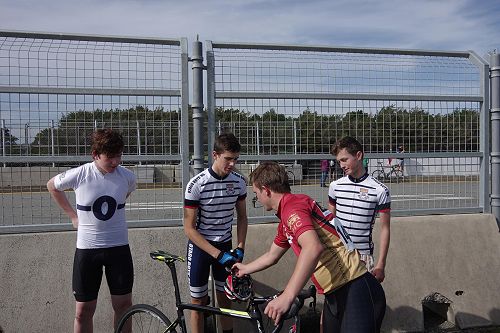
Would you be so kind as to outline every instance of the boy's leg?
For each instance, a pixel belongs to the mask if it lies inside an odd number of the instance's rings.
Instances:
[[[365,333],[379,332],[385,312],[386,303],[383,288],[371,273],[366,274],[350,283],[342,325],[342,329],[347,332],[367,332]]]
[[[203,312],[195,311],[191,311],[190,320],[191,328],[191,332],[194,333],[200,333],[204,332],[204,314]],[[201,305],[206,305],[207,301],[207,296],[200,298],[196,298],[192,297],[190,301],[194,304]]]
[[[228,299],[224,291],[225,281],[229,274],[224,267],[217,262],[212,265],[212,270],[215,284],[217,301],[218,306],[224,308],[231,308],[231,300]],[[224,316],[219,316],[220,321],[223,332],[230,332],[233,328],[233,323],[232,318]],[[232,246],[231,241],[221,244],[217,244],[217,248],[223,251],[230,251]]]
[[[206,305],[208,293],[208,280],[211,263],[212,265],[213,258],[190,241],[188,241],[187,249],[189,289],[190,287],[191,303],[199,305]],[[191,332],[196,333],[202,333],[204,330],[204,312],[190,311],[190,316]]]
[[[93,316],[96,308],[97,300],[85,302],[76,302],[75,314],[74,327],[74,333],[84,333],[93,332]]]
[[[111,300],[114,313],[114,326],[115,328],[119,319],[128,308],[132,306],[132,291],[134,279],[134,270],[130,247],[127,245],[104,249],[105,259],[104,261],[106,277],[111,296]]]
[[[76,302],[75,310],[74,333],[85,332],[93,332],[93,316],[95,312],[97,302],[97,298],[102,278],[102,251],[98,249],[76,249],[74,257],[72,284],[73,292]]]
[[[129,293],[125,295],[111,295],[111,299],[112,305],[114,312],[114,328],[116,328],[118,321],[128,308],[132,306],[132,293]],[[123,331],[124,332],[131,332],[131,327],[125,327]]]

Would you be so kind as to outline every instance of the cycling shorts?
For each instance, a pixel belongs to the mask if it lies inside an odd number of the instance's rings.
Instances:
[[[381,285],[371,273],[365,273],[364,275],[333,291],[325,295],[325,302],[323,310],[323,332],[348,332],[369,333],[380,332],[381,325],[385,314],[386,304],[385,294]]]
[[[103,266],[105,269],[106,279],[111,295],[125,295],[132,292],[134,273],[131,253],[129,245],[108,248],[90,249],[76,249],[74,258],[72,288],[75,299],[79,302],[86,302],[96,300],[100,287],[102,278]]]
[[[224,286],[226,278],[229,274],[221,264],[214,258],[190,241],[187,243],[187,252],[188,276],[190,288],[190,293],[192,298],[202,298],[208,295],[208,280],[211,266],[217,292],[218,291],[224,292]],[[230,241],[220,243],[218,242],[209,241],[210,244],[222,251],[231,251],[232,242]]]

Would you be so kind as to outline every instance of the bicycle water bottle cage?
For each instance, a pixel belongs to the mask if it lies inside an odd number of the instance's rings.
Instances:
[[[240,278],[235,275],[236,274],[231,273],[227,278],[225,282],[224,290],[226,295],[230,300],[237,301],[247,301],[251,297],[253,293],[252,286],[252,280],[250,276],[246,275]]]

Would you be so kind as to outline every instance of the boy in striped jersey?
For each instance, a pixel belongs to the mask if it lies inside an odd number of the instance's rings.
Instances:
[[[331,183],[328,191],[329,201],[328,208],[341,222],[353,241],[368,269],[380,283],[385,279],[385,269],[390,240],[390,208],[391,201],[389,189],[383,184],[369,175],[363,164],[364,152],[361,144],[355,138],[347,136],[337,141],[332,148],[331,152],[336,158],[344,172],[345,176]],[[373,226],[377,213],[379,214],[380,230],[379,253],[376,265],[373,257],[374,247],[372,239]]]
[[[230,267],[237,261],[242,261],[247,230],[246,197],[246,183],[244,177],[233,170],[240,154],[241,147],[236,137],[231,133],[219,135],[215,140],[212,166],[192,178],[188,184],[185,192],[184,217],[184,230],[188,240],[188,273],[192,303],[207,305],[209,271],[211,266],[215,282],[217,293],[217,300],[220,307],[230,308],[230,301],[224,294],[224,284],[228,274],[225,267]],[[203,332],[203,312],[191,311],[191,332]],[[235,207],[237,214],[237,247],[232,251],[232,223]],[[224,333],[232,332],[232,322],[230,317],[220,317],[221,325]]]

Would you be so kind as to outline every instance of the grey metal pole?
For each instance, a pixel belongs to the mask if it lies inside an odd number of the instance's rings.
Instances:
[[[297,155],[297,129],[296,122],[294,119],[293,124],[293,130],[294,148],[294,154]],[[297,164],[297,160],[295,160],[294,163],[295,166]]]
[[[189,108],[189,78],[188,63],[189,59],[188,54],[188,48],[187,44],[188,42],[186,38],[182,38],[181,41],[181,125],[182,129],[181,134],[181,151],[182,183],[183,192],[184,191],[190,179],[189,151],[189,118],[188,114]]]
[[[202,43],[198,40],[193,43],[192,63],[193,79],[193,100],[192,104],[193,118],[193,166],[195,174],[203,171],[204,167],[203,132],[203,117],[204,119],[203,110],[204,106],[203,101],[203,71],[205,68],[203,64]]]
[[[51,134],[51,156],[55,156],[55,148],[54,131],[54,120],[51,120],[50,130]],[[52,163],[52,166],[55,167],[55,163]]]
[[[207,129],[208,157],[208,162],[210,166],[212,163],[212,154],[209,152],[213,149],[216,133],[215,125],[216,120],[215,113],[215,61],[213,49],[211,41],[206,41],[205,44],[206,49],[207,73],[207,98],[206,96],[207,104]]]
[[[492,139],[491,148],[491,207],[492,213],[495,217],[500,230],[500,54],[493,53],[490,57],[490,76],[491,98],[491,141]]]
[[[1,124],[2,122],[1,132],[2,130],[2,153],[3,157],[6,157],[6,146],[5,139],[6,141],[5,135],[6,129],[5,120],[2,119]],[[6,163],[4,161],[3,166],[6,167]]]
[[[140,125],[138,119],[136,122],[136,127],[137,145],[137,152],[140,157],[141,154],[141,142],[140,129]],[[143,162],[139,161],[139,165],[143,164],[141,163]]]

